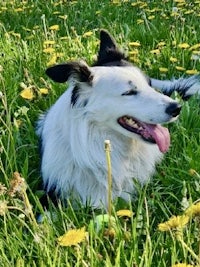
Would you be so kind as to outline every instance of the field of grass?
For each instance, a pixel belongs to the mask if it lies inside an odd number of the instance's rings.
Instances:
[[[200,266],[200,210],[198,204],[194,207],[195,212],[185,219],[184,213],[185,209],[200,198],[200,121],[199,100],[196,96],[184,103],[178,95],[174,95],[184,106],[179,120],[169,126],[172,138],[171,147],[150,183],[143,188],[137,185],[138,197],[133,203],[121,203],[113,204],[113,222],[103,225],[99,222],[92,224],[91,220],[98,221],[100,212],[84,208],[74,211],[72,207],[50,207],[54,213],[54,219],[49,218],[39,225],[35,220],[36,213],[44,213],[38,199],[42,193],[38,188],[41,180],[37,137],[35,133],[35,124],[39,114],[47,110],[64,91],[66,86],[52,83],[45,75],[46,67],[55,63],[77,58],[85,59],[88,63],[92,63],[98,50],[99,29],[105,28],[115,37],[122,48],[129,51],[131,60],[151,76],[164,79],[194,74],[200,72],[200,28],[199,24],[200,14],[200,1],[179,0],[125,1],[89,1],[81,0],[75,1],[7,0],[0,2],[0,200],[0,267],[29,267],[92,266],[141,267]],[[60,236],[70,232],[73,245],[62,244]],[[118,216],[117,211],[126,209],[127,216]],[[28,188],[24,183],[21,177],[25,178]],[[169,223],[157,227],[165,221]],[[15,181],[10,183],[14,175]],[[170,219],[173,215],[180,216]],[[68,230],[78,230],[72,233]]]

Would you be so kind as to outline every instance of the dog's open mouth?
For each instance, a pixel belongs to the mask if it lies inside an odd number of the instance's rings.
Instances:
[[[170,136],[169,132],[167,128],[163,127],[159,124],[150,124],[139,121],[132,117],[128,116],[123,116],[118,119],[118,123],[124,128],[129,131],[135,133],[139,135],[146,141],[157,144],[161,152],[165,153],[168,149],[170,144]]]

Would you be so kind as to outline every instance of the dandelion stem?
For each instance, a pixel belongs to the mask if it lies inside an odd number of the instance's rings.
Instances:
[[[111,160],[110,156],[111,148],[110,140],[105,140],[104,144],[105,146],[106,158],[107,166],[108,182],[108,207],[109,223],[109,228],[111,224],[111,223],[110,219],[112,210],[112,173],[111,164]]]

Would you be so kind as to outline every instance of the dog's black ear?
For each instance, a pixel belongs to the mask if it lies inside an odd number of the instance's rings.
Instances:
[[[93,65],[95,66],[108,65],[120,65],[119,61],[120,62],[122,60],[126,60],[127,58],[117,45],[116,41],[115,40],[106,30],[102,29],[100,32],[100,48],[98,54],[97,62]],[[114,63],[114,62],[118,62],[118,63]]]
[[[110,49],[114,50],[117,49],[117,45],[115,40],[109,33],[109,32],[103,29],[100,32],[100,45],[99,56],[100,56],[106,52]]]
[[[74,76],[81,82],[84,82],[91,83],[93,76],[91,71],[89,67],[85,62],[81,61],[72,61],[72,62],[60,64],[50,67],[46,70],[46,74],[54,81],[57,82],[62,83],[66,82],[69,78],[69,77]]]

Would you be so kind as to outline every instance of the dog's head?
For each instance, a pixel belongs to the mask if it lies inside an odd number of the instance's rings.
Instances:
[[[48,76],[57,82],[64,82],[68,81],[71,85],[71,109],[80,110],[83,114],[87,114],[89,121],[99,124],[106,129],[112,129],[130,138],[135,138],[148,142],[157,144],[161,152],[167,151],[170,143],[170,138],[168,130],[160,125],[174,120],[179,114],[181,107],[177,102],[166,96],[154,90],[149,83],[148,77],[139,69],[131,64],[123,53],[117,46],[114,39],[105,31],[101,31],[100,42],[100,48],[97,61],[91,68],[84,62],[78,62],[78,61],[61,64],[48,68],[46,72]]]

